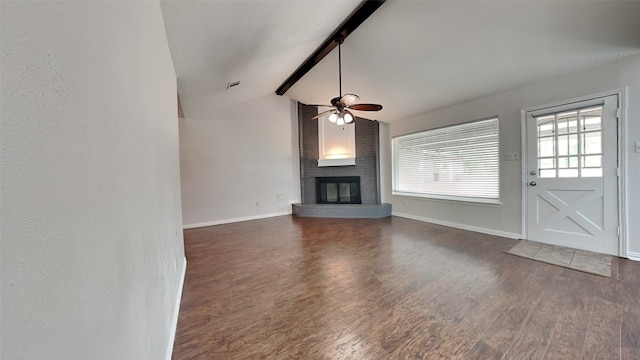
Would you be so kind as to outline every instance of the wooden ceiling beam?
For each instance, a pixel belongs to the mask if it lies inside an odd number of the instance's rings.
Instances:
[[[297,68],[295,72],[288,77],[276,90],[276,94],[281,96],[327,55],[338,45],[339,39],[345,39],[361,24],[381,6],[387,0],[364,0],[320,46]]]

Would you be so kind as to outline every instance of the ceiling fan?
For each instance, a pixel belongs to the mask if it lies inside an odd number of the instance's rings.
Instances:
[[[341,46],[344,41],[343,37],[337,39],[338,47],[339,73],[339,94],[341,95],[330,100],[331,105],[312,105],[310,106],[327,107],[332,108],[319,114],[310,119],[313,120],[324,116],[329,115],[329,121],[338,125],[349,124],[355,122],[355,116],[348,110],[367,111],[380,111],[383,107],[379,104],[355,104],[359,100],[359,96],[354,94],[342,94],[342,86],[341,82],[342,78],[341,71]]]

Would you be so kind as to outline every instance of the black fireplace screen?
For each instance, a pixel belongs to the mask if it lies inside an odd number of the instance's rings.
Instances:
[[[316,199],[318,204],[361,204],[360,185],[360,176],[350,176],[348,177],[316,177]]]

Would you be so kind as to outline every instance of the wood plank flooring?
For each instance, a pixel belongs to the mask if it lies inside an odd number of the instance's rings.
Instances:
[[[173,355],[173,359],[559,359],[640,359],[640,263],[615,258],[618,276],[610,279],[502,253],[515,244],[514,240],[439,226],[396,217],[381,219],[326,219],[283,216],[274,218],[185,230],[185,247],[188,264]]]

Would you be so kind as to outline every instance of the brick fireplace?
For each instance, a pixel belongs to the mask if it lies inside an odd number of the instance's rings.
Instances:
[[[379,161],[379,126],[378,122],[360,118],[356,118],[355,124],[343,126],[355,126],[356,159],[355,165],[347,166],[318,166],[319,152],[318,120],[311,120],[318,112],[317,107],[299,104],[298,108],[299,130],[301,186],[301,204],[293,204],[293,214],[299,216],[326,217],[372,217],[377,218],[390,216],[391,210],[391,204],[381,204],[380,197],[378,165]],[[358,197],[357,201],[340,201],[340,186],[343,190],[343,198],[347,188],[346,184],[337,180],[359,178]],[[337,191],[331,195],[334,201],[323,201],[321,192],[318,191],[318,179],[331,179],[336,179],[336,187],[330,186]],[[349,185],[349,194],[355,188]],[[338,196],[337,202],[334,196]]]

